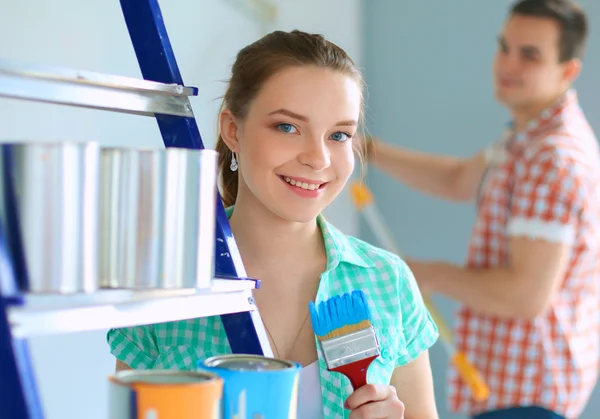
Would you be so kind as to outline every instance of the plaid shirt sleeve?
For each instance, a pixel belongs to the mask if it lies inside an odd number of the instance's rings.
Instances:
[[[153,325],[138,326],[126,328],[114,329],[109,330],[107,334],[107,340],[110,347],[110,352],[118,359],[133,369],[151,369],[154,365],[159,352],[154,333]]]
[[[401,309],[403,334],[405,343],[405,351],[400,352],[400,355],[397,360],[396,366],[402,366],[408,364],[433,345],[437,341],[439,334],[437,327],[425,305],[419,288],[412,272],[405,262],[400,260],[399,263],[399,305]]]
[[[521,236],[537,239],[542,239],[552,242],[570,244],[574,241],[577,222],[582,208],[583,192],[581,182],[581,176],[577,175],[581,169],[574,164],[568,156],[569,151],[547,146],[542,148],[531,158],[515,165],[515,179],[510,207],[510,217],[507,228],[508,234],[512,236]]]

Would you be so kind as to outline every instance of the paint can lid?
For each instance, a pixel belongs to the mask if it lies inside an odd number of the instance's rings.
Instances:
[[[165,384],[169,385],[186,384],[195,384],[213,380],[219,380],[218,376],[214,374],[206,372],[178,371],[174,370],[124,370],[116,373],[109,378],[121,384],[142,383],[147,384]]]
[[[293,369],[297,368],[295,364],[291,362],[282,360],[255,355],[247,355],[233,354],[231,355],[216,356],[206,359],[203,363],[206,367],[210,367],[240,371],[267,371]]]

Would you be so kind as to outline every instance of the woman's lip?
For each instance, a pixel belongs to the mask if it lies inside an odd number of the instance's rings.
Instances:
[[[288,178],[294,180],[295,182],[311,184],[317,185],[321,185],[327,183],[326,181],[310,179],[301,177],[297,177],[285,175],[279,175],[284,178]]]

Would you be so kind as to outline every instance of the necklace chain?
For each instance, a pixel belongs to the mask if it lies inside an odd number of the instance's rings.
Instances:
[[[265,323],[263,322],[265,329],[267,332],[273,343],[276,352],[277,358],[282,359],[288,360],[291,359],[291,355],[292,355],[296,345],[296,343],[308,319],[309,315],[309,313],[308,312],[293,342],[289,351],[288,356],[281,358],[281,356],[274,339]]]

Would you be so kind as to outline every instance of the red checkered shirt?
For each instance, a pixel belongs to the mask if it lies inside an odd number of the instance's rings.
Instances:
[[[544,239],[551,242],[568,243],[571,247],[567,271],[549,309],[533,320],[509,319],[481,314],[467,308],[460,309],[456,331],[457,348],[464,352],[478,369],[489,386],[491,395],[487,401],[475,402],[454,368],[449,369],[449,400],[451,410],[474,414],[509,407],[535,405],[547,408],[569,418],[579,417],[597,381],[600,349],[600,159],[597,140],[578,103],[576,92],[571,90],[554,106],[547,109],[522,132],[509,132],[491,148],[488,170],[482,182],[478,199],[478,211],[469,247],[467,266],[479,268],[502,268],[509,264],[509,238],[515,236]]]

